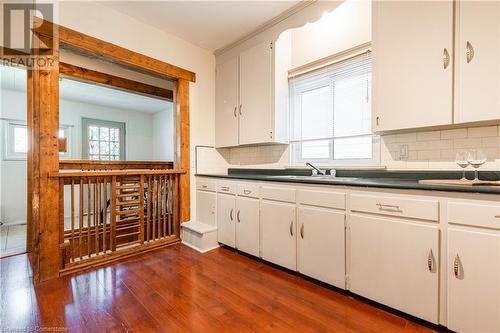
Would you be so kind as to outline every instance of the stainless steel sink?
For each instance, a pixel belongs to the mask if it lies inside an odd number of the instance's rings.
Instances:
[[[284,175],[282,176],[272,176],[269,178],[286,179],[308,180],[320,180],[325,181],[336,182],[353,181],[358,179],[359,178],[351,177],[340,177],[328,175],[317,175],[311,176],[289,175]]]

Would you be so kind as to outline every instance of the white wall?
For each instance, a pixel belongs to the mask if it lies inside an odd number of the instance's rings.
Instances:
[[[78,31],[104,40],[189,70],[196,73],[196,82],[190,84],[191,165],[192,181],[192,188],[191,194],[192,201],[191,210],[193,218],[195,213],[194,169],[194,153],[196,145],[214,145],[214,138],[215,58],[212,53],[165,32],[141,22],[131,17],[92,1],[81,2],[67,1],[56,1],[56,22]]]
[[[152,145],[152,160],[156,160],[173,161],[174,155],[174,137],[173,114],[173,110],[172,105],[173,104],[169,103],[169,108],[163,111],[155,113],[152,118],[153,124],[153,135],[154,139]]]
[[[360,1],[348,0],[330,12],[325,12],[320,20],[292,30],[292,68],[296,68],[354,47],[371,41],[371,1]]]

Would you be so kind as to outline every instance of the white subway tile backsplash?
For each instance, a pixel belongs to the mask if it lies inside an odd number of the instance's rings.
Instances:
[[[385,135],[381,137],[381,164],[386,166],[389,169],[428,169],[455,170],[460,169],[455,162],[456,153],[459,151],[465,151],[475,149],[482,149],[486,154],[489,160],[480,168],[483,170],[500,170],[500,126],[488,126],[486,127],[465,128],[437,131],[430,131],[410,133]],[[407,158],[402,160],[399,153],[402,145],[407,145],[409,150]]]

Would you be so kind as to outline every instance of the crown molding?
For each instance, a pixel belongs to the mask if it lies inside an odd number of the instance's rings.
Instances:
[[[270,20],[257,27],[256,29],[240,38],[230,43],[229,44],[214,51],[214,55],[216,56],[220,55],[252,38],[270,28],[290,17],[304,9],[309,6],[318,1],[319,0],[301,0],[300,2],[277,16]]]

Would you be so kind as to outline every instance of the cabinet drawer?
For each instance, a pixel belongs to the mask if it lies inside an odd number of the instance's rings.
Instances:
[[[454,224],[459,224],[489,228],[500,229],[500,203],[477,201],[466,202],[458,201],[456,202],[449,202],[448,207],[448,222]]]
[[[232,183],[219,183],[217,187],[217,191],[220,193],[235,194],[236,194],[236,188],[237,188],[236,184]]]
[[[337,192],[322,191],[310,190],[298,190],[297,195],[297,202],[301,204],[315,206],[341,209],[345,209],[346,204],[345,193]]]
[[[269,187],[263,186],[261,189],[261,193],[262,199],[274,200],[277,201],[290,202],[295,203],[296,199],[296,193],[295,189],[289,188]]]
[[[216,188],[216,183],[213,181],[201,180],[197,180],[196,185],[197,190],[199,190],[210,191],[215,192]]]
[[[259,186],[250,184],[239,184],[238,187],[238,192],[237,192],[239,196],[243,196],[248,197],[258,198],[260,193],[259,192]]]
[[[439,202],[435,200],[413,198],[395,197],[379,195],[352,194],[350,198],[350,206],[352,211],[370,213],[393,216],[420,219],[434,221],[439,221]]]

